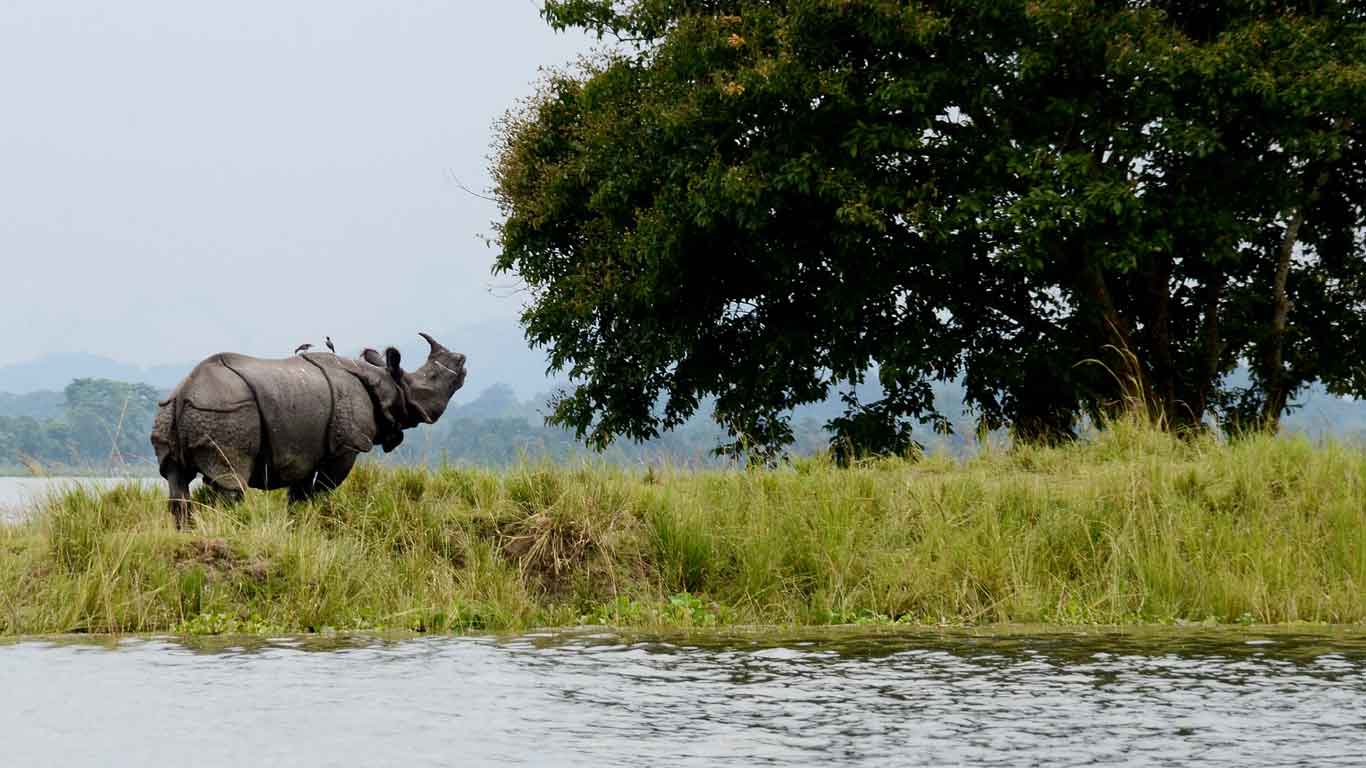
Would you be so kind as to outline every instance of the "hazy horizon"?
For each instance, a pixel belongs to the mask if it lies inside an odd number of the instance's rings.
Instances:
[[[533,90],[539,67],[568,65],[592,43],[582,36],[556,34],[540,20],[537,3],[387,5],[359,0],[293,0],[208,6],[144,0],[110,6],[83,0],[62,5],[20,0],[7,6],[0,30],[0,89],[6,93],[7,120],[0,124],[0,252],[6,253],[6,298],[0,305],[0,326],[11,330],[0,350],[0,366],[54,355],[91,354],[145,367],[190,362],[224,349],[269,355],[330,334],[342,348],[387,344],[414,345],[419,329],[436,333],[489,324],[513,334],[520,300],[507,280],[489,275],[495,252],[481,241],[498,213],[494,205],[459,189],[485,190],[493,122]]]
[[[424,328],[443,342],[468,354],[470,372],[466,387],[456,396],[461,401],[475,397],[494,384],[507,384],[522,399],[546,393],[562,378],[545,376],[546,358],[544,352],[528,348],[515,321],[502,319],[489,319],[478,323],[452,328]],[[148,363],[119,356],[80,352],[44,354],[40,357],[0,364],[0,394],[19,395],[43,391],[59,391],[76,378],[100,378],[143,383],[166,389],[175,385],[204,357],[230,349],[208,349],[192,357],[157,363]],[[413,331],[392,336],[360,339],[334,338],[339,354],[355,354],[362,346],[382,347],[392,345],[400,348],[409,367],[426,357],[427,344]],[[319,350],[323,349],[321,336],[315,339],[295,339],[289,348],[252,350],[262,357],[280,357],[292,354],[292,347],[301,341],[313,341]]]

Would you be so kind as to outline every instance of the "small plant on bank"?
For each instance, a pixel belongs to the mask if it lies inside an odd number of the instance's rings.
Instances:
[[[172,630],[175,634],[186,635],[256,635],[267,636],[285,634],[285,628],[272,624],[256,616],[244,619],[221,613],[206,613],[196,615],[177,624]]]

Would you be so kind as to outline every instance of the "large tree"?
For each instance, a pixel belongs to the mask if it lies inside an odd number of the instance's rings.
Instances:
[[[618,436],[646,438],[682,422],[708,397],[738,449],[765,456],[791,438],[787,413],[875,370],[884,394],[877,403],[848,398],[849,413],[831,424],[840,438],[877,451],[905,448],[910,417],[936,420],[930,382],[962,376],[969,401],[990,426],[1008,424],[1026,438],[1065,438],[1081,413],[1103,413],[1128,397],[1169,427],[1200,424],[1211,412],[1274,424],[1296,390],[1317,378],[1339,393],[1366,394],[1366,376],[1352,351],[1366,341],[1366,135],[1366,11],[1350,2],[993,0],[896,2],[885,0],[562,0],[543,7],[549,24],[585,28],[612,42],[604,54],[554,77],[505,124],[494,171],[501,209],[497,269],[517,275],[529,289],[525,331],[573,381],[551,417],[601,445]],[[1241,360],[1252,367],[1253,387],[1234,391],[1222,382]]]

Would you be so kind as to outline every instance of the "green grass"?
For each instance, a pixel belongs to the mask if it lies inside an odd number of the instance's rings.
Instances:
[[[126,486],[102,494],[74,489],[56,498],[26,523],[0,526],[0,634],[87,632],[273,633],[360,629],[467,631],[591,624],[662,628],[741,625],[914,624],[919,625],[1366,622],[1366,452],[1335,445],[1260,436],[1225,445],[1209,438],[1186,442],[1123,422],[1091,440],[1071,446],[989,452],[972,460],[875,461],[845,471],[817,459],[772,471],[634,471],[602,467],[525,466],[507,471],[359,468],[340,490],[316,502],[289,510],[281,494],[251,493],[242,505],[221,508],[201,493],[194,531],[176,532],[159,491]]]

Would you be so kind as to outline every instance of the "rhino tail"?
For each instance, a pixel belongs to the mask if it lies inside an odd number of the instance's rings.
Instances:
[[[164,467],[169,463],[185,466],[184,442],[181,433],[181,429],[184,398],[181,394],[181,387],[177,386],[168,398],[158,403],[158,409],[155,417],[151,439],[160,466]]]

